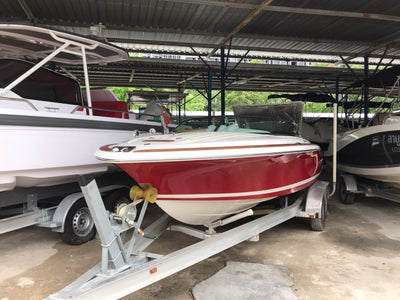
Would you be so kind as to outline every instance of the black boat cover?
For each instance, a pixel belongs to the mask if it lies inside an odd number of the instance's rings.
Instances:
[[[382,70],[367,79],[367,85],[370,87],[380,88],[393,86],[396,82],[397,81],[397,77],[400,76],[400,66],[395,66],[390,68]],[[354,83],[349,87],[351,88],[360,87],[364,85],[364,80],[360,81],[358,81]]]
[[[335,102],[335,100],[331,95],[323,94],[309,93],[305,93],[307,94],[289,94],[271,95],[267,98],[269,99],[280,98],[286,98],[291,100],[292,101],[312,102],[321,103],[331,103]]]

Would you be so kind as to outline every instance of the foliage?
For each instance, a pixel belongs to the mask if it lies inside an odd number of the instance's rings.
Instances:
[[[121,101],[127,102],[128,98],[127,94],[129,90],[130,91],[134,89],[131,88],[115,87],[113,87],[109,88],[113,91],[117,98]]]
[[[235,104],[258,104],[277,103],[288,102],[289,100],[282,98],[268,99],[269,95],[274,94],[267,92],[232,91],[226,91],[225,102],[225,111],[232,111]],[[187,90],[188,95],[182,103],[182,111],[207,111],[208,105],[207,99],[203,96],[204,94],[194,90]],[[325,112],[329,110],[324,103],[306,103],[304,107],[304,112]],[[111,89],[121,101],[127,101],[127,92],[135,90],[140,90],[142,89],[115,87],[111,87]],[[219,92],[213,91],[212,93],[213,99],[211,103],[212,107],[212,110],[220,111],[221,107],[221,96]],[[172,110],[175,110],[175,107],[168,107]],[[134,109],[138,107],[133,107]]]
[[[327,107],[327,104],[325,103],[320,103],[306,102],[304,105],[303,111],[306,112],[332,112],[332,108],[331,107]]]
[[[135,88],[117,87],[109,87],[114,93],[119,100],[122,101],[127,102],[128,100],[128,92],[136,90],[141,90],[148,91],[153,89],[146,88],[140,89],[142,88]],[[131,105],[130,109],[139,109],[139,106],[135,105]]]
[[[190,90],[188,91],[188,95],[184,101],[183,104],[182,110],[189,111],[202,111],[207,110],[207,101],[201,94],[194,90]]]
[[[276,93],[262,92],[240,91],[226,91],[225,104],[225,111],[232,111],[233,106],[237,104],[255,104],[278,103],[286,102],[291,100],[282,98],[268,99],[268,96]],[[189,94],[182,103],[181,111],[207,111],[208,107],[208,102],[206,98],[206,91],[188,90],[184,91]],[[331,108],[327,107],[325,103],[305,103],[304,108],[304,112],[330,112]],[[110,87],[120,100],[127,102],[127,92],[135,90],[152,90],[147,88],[142,89],[138,88]],[[221,96],[219,91],[213,91],[212,94],[211,109],[218,111],[221,109]],[[336,68],[340,66],[327,63],[313,63],[312,66],[321,67]],[[360,97],[360,95],[348,95],[350,101]],[[253,59],[249,62],[257,64],[262,63],[262,61],[257,59]],[[130,57],[139,57],[143,54],[130,53]],[[351,68],[358,68],[363,67],[363,65],[351,64]],[[172,110],[177,109],[174,105],[168,108]],[[378,101],[383,99],[374,99]],[[168,89],[164,89],[164,91],[168,91]],[[134,109],[139,107],[134,106]]]
[[[268,92],[259,92],[237,91],[226,91],[225,104],[225,111],[232,111],[234,105],[239,104],[256,104],[279,103],[291,101],[283,98],[268,99],[268,96],[273,94]],[[196,91],[190,91],[187,98],[188,102],[186,105],[186,111],[192,111],[207,110],[208,104],[206,99]],[[327,108],[325,103],[305,103],[304,110],[306,112],[330,112],[331,108]],[[215,110],[219,111],[221,107],[221,95],[217,92],[212,92],[215,97],[212,101],[212,110]]]

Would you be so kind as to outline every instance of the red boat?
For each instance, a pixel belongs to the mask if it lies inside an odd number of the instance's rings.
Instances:
[[[209,226],[212,222],[229,215],[238,213],[254,206],[261,202],[302,190],[316,181],[321,171],[321,156],[319,147],[300,137],[268,134],[260,134],[258,130],[249,130],[234,129],[234,133],[229,126],[222,131],[180,133],[136,138],[124,143],[104,146],[96,151],[97,158],[116,164],[139,183],[151,183],[158,191],[157,203],[167,214],[184,223]]]

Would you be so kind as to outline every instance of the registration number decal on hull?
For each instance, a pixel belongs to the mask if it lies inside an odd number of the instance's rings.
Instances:
[[[387,143],[388,143],[392,153],[399,153],[400,151],[400,134],[391,134],[387,135]]]

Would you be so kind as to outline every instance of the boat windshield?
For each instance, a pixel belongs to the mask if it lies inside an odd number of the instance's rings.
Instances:
[[[303,102],[290,102],[290,103],[256,105],[234,105],[233,110],[239,127],[249,129],[262,130],[272,134],[300,136],[302,120]]]
[[[82,105],[82,101],[79,84],[74,80],[63,75],[45,68],[41,68],[35,72],[12,89],[13,92],[26,99],[30,99],[69,104]],[[10,59],[0,59],[0,88],[4,88],[26,72],[35,65],[26,61]]]

